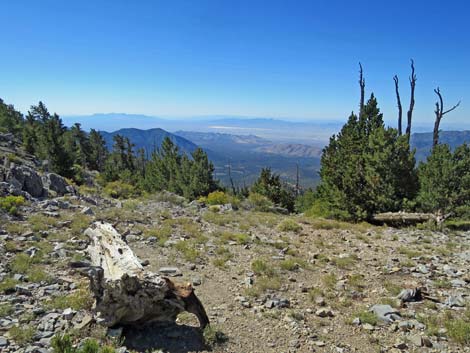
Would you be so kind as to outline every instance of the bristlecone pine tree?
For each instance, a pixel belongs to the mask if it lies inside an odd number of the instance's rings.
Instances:
[[[414,167],[415,163],[414,154],[410,150],[407,138],[399,135],[397,130],[392,128],[385,128],[382,115],[377,105],[377,101],[373,93],[358,118],[353,112],[337,136],[333,135],[330,139],[329,144],[323,151],[320,174],[321,182],[317,191],[317,200],[328,216],[353,220],[368,219],[375,213],[386,211],[396,211],[400,209],[404,200],[413,198],[417,190],[417,179]]]

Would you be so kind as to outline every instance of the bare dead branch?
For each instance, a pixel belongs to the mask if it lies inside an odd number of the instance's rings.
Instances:
[[[439,141],[439,129],[440,123],[444,115],[454,110],[459,106],[461,102],[460,101],[448,110],[444,111],[444,107],[443,98],[439,87],[433,90],[438,97],[438,101],[435,104],[436,107],[435,112],[436,117],[435,120],[433,134],[433,148],[438,145]]]
[[[409,143],[411,132],[412,116],[415,103],[415,89],[417,78],[415,71],[414,62],[412,58],[411,61],[411,76],[409,77],[411,93],[410,96],[410,103],[409,108],[407,114],[407,124],[406,133],[408,137],[408,141]]]
[[[398,131],[399,135],[402,135],[402,106],[399,91],[399,80],[397,75],[396,74],[393,78],[395,85],[395,89],[397,101],[398,111]]]
[[[363,77],[363,70],[362,65],[359,61],[359,66],[360,68],[359,72],[360,76],[359,75],[360,94],[360,102],[359,117],[361,117],[363,113],[364,108],[365,92],[365,80]]]
[[[446,111],[445,111],[441,114],[444,115],[456,109],[460,105],[461,101],[458,102],[458,103],[451,108]]]

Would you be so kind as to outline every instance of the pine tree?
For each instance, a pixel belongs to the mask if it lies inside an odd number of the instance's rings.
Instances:
[[[213,164],[209,160],[207,154],[200,148],[198,148],[192,153],[193,161],[192,165],[190,169],[190,183],[191,197],[195,198],[200,196],[209,194],[210,192],[214,191],[218,188],[216,183],[213,178],[214,168]]]
[[[415,161],[413,153],[409,151],[409,146],[406,138],[400,137],[396,129],[385,128],[382,115],[379,110],[376,98],[372,95],[362,110],[362,114],[359,118],[352,114],[337,136],[333,135],[328,146],[323,151],[320,174],[321,180],[316,195],[327,215],[340,218],[357,219],[368,219],[375,213],[385,211],[395,211],[400,209],[404,200],[413,198],[416,194],[417,184],[416,174],[414,170]]]
[[[0,131],[10,132],[18,136],[23,128],[24,120],[23,116],[20,112],[15,110],[13,105],[9,105],[5,104],[1,98],[0,101]]]
[[[457,147],[453,153],[449,146],[438,144],[432,149],[432,153],[427,159],[425,163],[421,163],[418,169],[420,186],[420,190],[417,199],[418,206],[422,211],[442,213],[459,212],[460,207],[468,211],[470,204],[470,146],[466,144]]]
[[[263,168],[260,173],[260,175],[257,179],[252,186],[251,191],[265,196],[269,199],[275,204],[279,205],[285,208],[291,212],[294,210],[294,203],[295,201],[294,190],[287,187],[287,185],[282,182],[279,175],[272,172],[270,168]]]
[[[88,166],[91,170],[95,170],[101,172],[104,170],[105,162],[107,158],[108,154],[105,141],[101,134],[97,131],[93,129],[90,130],[89,137],[90,153],[88,158]]]
[[[67,151],[71,156],[73,160],[73,164],[85,168],[88,166],[88,162],[90,158],[91,148],[87,134],[81,129],[81,124],[77,123],[72,126],[72,128],[66,132],[65,137],[65,146]]]

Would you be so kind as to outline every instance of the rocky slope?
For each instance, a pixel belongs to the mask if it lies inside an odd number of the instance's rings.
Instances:
[[[67,196],[41,201],[33,200],[20,211],[22,216],[15,218],[3,214],[0,229],[0,291],[0,348],[2,352],[48,352],[52,336],[62,332],[71,332],[78,342],[88,336],[119,346],[119,351],[133,350],[143,352],[161,349],[172,352],[204,351],[211,349],[216,352],[396,352],[401,351],[468,352],[470,311],[468,301],[469,290],[470,234],[412,229],[399,230],[362,224],[354,225],[299,216],[285,216],[248,210],[233,210],[229,207],[209,208],[194,202],[190,204],[170,193],[139,200],[114,201],[95,196]],[[107,333],[94,322],[87,279],[69,266],[69,261],[86,260],[87,240],[82,231],[94,220],[105,220],[112,223],[148,268],[193,284],[210,317],[215,334],[204,337],[196,330],[197,320],[190,314],[182,314],[178,320],[179,325],[159,325],[144,329],[124,328],[122,342],[108,336],[122,333],[120,328]],[[431,299],[401,305],[396,297],[402,288],[412,288],[425,286]],[[395,322],[381,322],[369,309],[377,304],[390,305],[400,314]]]
[[[37,161],[18,150],[12,137],[0,135],[2,196],[12,193],[25,196],[27,202],[12,215],[0,209],[0,352],[52,352],[51,339],[68,332],[78,346],[88,338],[97,339],[101,345],[114,346],[116,352],[313,352],[470,352],[470,232],[438,231],[428,227],[398,229],[361,224],[350,224],[296,215],[291,216],[257,211],[248,203],[236,210],[230,205],[208,207],[197,202],[190,203],[175,195],[164,193],[134,200],[112,200],[102,196],[97,187],[73,188],[61,178],[58,187],[49,173],[40,172]],[[181,282],[191,283],[209,315],[211,328],[200,333],[196,316],[186,313],[180,314],[176,324],[156,324],[145,327],[116,327],[108,331],[96,322],[88,279],[76,265],[88,260],[87,246],[90,240],[83,234],[92,222],[101,220],[113,224],[146,268]]]

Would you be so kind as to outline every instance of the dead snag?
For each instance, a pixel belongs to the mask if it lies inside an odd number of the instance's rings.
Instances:
[[[412,58],[411,61],[411,75],[409,78],[411,91],[410,98],[410,103],[409,108],[407,114],[407,125],[406,132],[408,140],[408,143],[410,140],[411,132],[412,116],[415,103],[415,89],[417,78],[415,71],[414,62]]]
[[[402,106],[399,91],[399,80],[397,75],[396,74],[393,78],[395,85],[395,89],[397,101],[398,113],[398,131],[399,135],[402,135]]]
[[[433,133],[433,149],[439,142],[439,129],[440,123],[444,115],[454,110],[460,105],[460,101],[455,105],[451,108],[445,111],[444,112],[443,99],[438,86],[434,91],[438,97],[438,101],[434,104],[436,104],[435,115],[436,116],[435,121]]]

